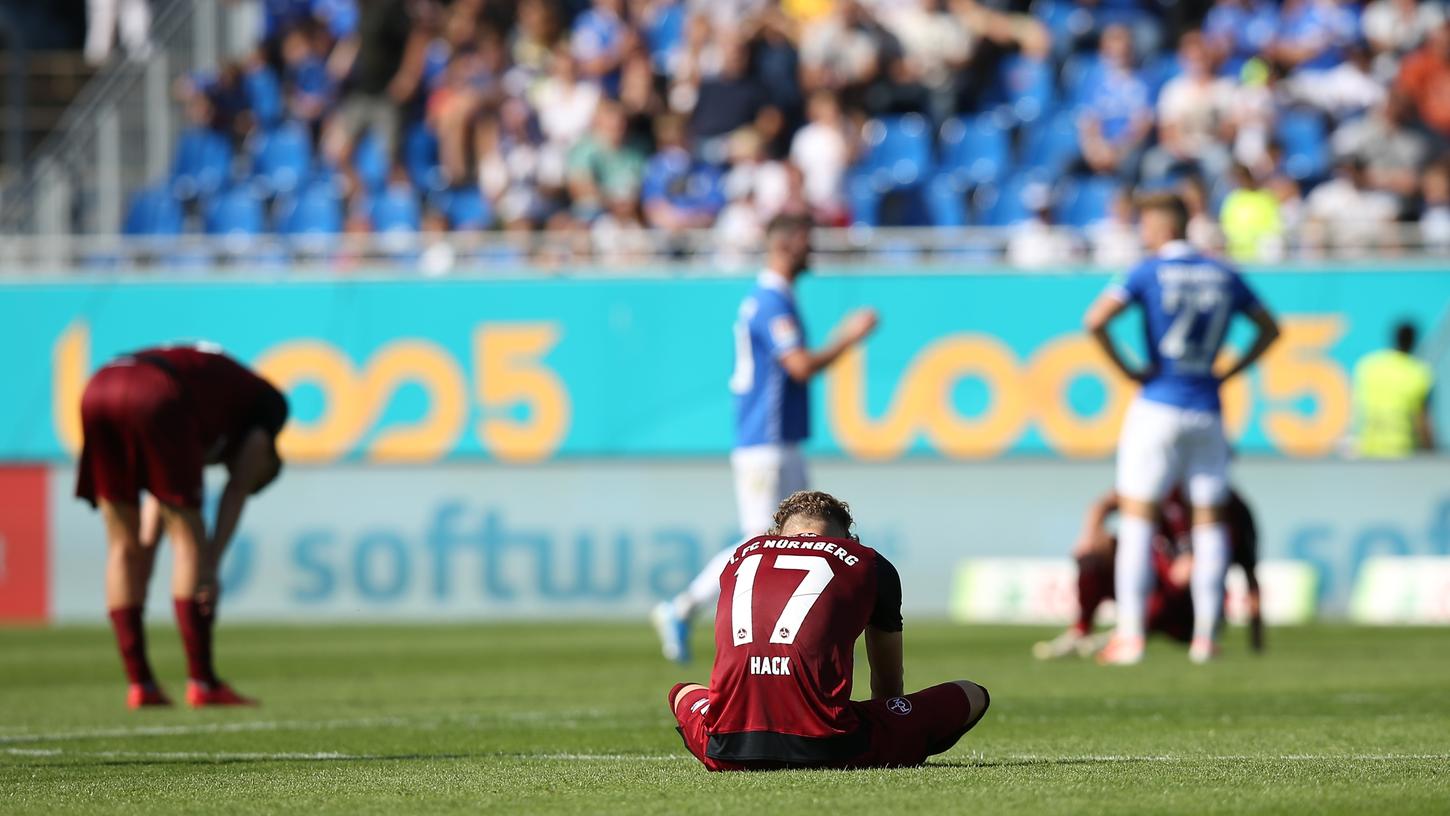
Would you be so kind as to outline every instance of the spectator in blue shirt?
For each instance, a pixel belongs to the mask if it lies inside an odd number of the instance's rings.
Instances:
[[[1358,39],[1358,19],[1354,14],[1332,0],[1286,0],[1281,10],[1280,25],[1271,48],[1272,56],[1290,71],[1323,71],[1334,67],[1345,59],[1347,47]]]
[[[621,65],[633,42],[634,34],[623,18],[623,0],[594,0],[593,6],[575,18],[571,36],[572,49],[583,74],[600,83],[608,95],[613,96],[618,92]]]
[[[1147,86],[1133,67],[1133,46],[1129,29],[1121,25],[1113,25],[1104,30],[1100,47],[1100,66],[1084,82],[1081,92],[1081,106],[1078,121],[1084,163],[1095,173],[1107,175],[1130,173],[1137,167],[1136,159],[1152,126],[1152,113]]]
[[[719,170],[696,160],[687,147],[685,122],[678,115],[668,114],[656,119],[655,138],[658,152],[646,164],[642,185],[642,195],[646,223],[652,227],[673,231],[708,227],[725,203],[722,174]]]
[[[1226,76],[1236,76],[1246,62],[1264,51],[1273,40],[1279,25],[1275,7],[1260,0],[1218,0],[1209,11],[1203,23],[1203,34],[1212,55],[1219,66],[1219,72]]]

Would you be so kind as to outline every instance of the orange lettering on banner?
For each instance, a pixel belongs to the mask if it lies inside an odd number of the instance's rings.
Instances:
[[[1029,424],[1034,423],[1052,451],[1069,456],[1107,456],[1114,450],[1123,415],[1137,388],[1115,371],[1089,338],[1079,334],[1063,335],[1045,342],[1024,365],[1017,361],[1010,350],[994,338],[975,334],[956,334],[930,342],[904,368],[883,419],[873,421],[865,412],[867,375],[864,352],[852,350],[827,375],[827,419],[844,452],[861,459],[891,459],[903,455],[922,434],[938,452],[953,458],[981,458],[997,455],[1018,443]],[[1348,381],[1342,367],[1327,355],[1344,330],[1338,316],[1302,316],[1283,319],[1284,338],[1255,371],[1224,384],[1221,392],[1226,430],[1231,440],[1241,436],[1254,416],[1254,379],[1260,382],[1263,432],[1277,449],[1294,456],[1327,455],[1347,428],[1349,417]],[[989,388],[991,404],[984,416],[971,420],[962,419],[953,406],[952,389],[963,376],[979,376]],[[1095,377],[1107,391],[1106,404],[1092,415],[1078,414],[1068,399],[1068,388],[1079,377]],[[1315,407],[1308,413],[1282,403],[1308,397]],[[1226,352],[1219,364],[1223,368],[1236,352]]]

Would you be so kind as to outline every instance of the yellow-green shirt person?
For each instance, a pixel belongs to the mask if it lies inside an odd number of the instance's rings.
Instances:
[[[1412,324],[1401,323],[1394,329],[1394,347],[1370,353],[1358,361],[1353,372],[1353,395],[1356,417],[1355,453],[1364,458],[1390,459],[1409,457],[1417,450],[1431,450],[1435,445],[1429,410],[1433,376],[1431,368],[1413,355],[1418,332]]]

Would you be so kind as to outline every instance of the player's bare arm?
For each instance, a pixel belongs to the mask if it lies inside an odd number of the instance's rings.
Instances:
[[[799,348],[783,353],[779,358],[781,365],[790,377],[798,382],[806,382],[831,365],[845,352],[868,337],[878,325],[879,318],[875,310],[867,308],[855,311],[847,316],[838,327],[833,339],[821,348],[814,350]]]
[[[1246,314],[1259,330],[1253,343],[1234,364],[1221,375],[1220,380],[1227,381],[1253,365],[1270,348],[1281,334],[1277,322],[1271,313],[1261,305],[1257,305]]]
[[[904,654],[902,633],[885,631],[869,625],[865,630],[864,637],[873,699],[887,699],[904,694]]]
[[[280,464],[271,435],[261,428],[254,428],[246,436],[231,459],[227,463],[229,478],[219,503],[215,526],[209,540],[209,548],[218,560],[234,535],[247,499],[272,481],[280,470]]]
[[[1076,558],[1106,550],[1109,536],[1106,527],[1107,518],[1119,510],[1120,500],[1116,491],[1109,491],[1092,504],[1085,517],[1078,541],[1072,553]]]
[[[1084,328],[1093,338],[1115,367],[1128,378],[1138,382],[1143,382],[1151,378],[1153,371],[1147,368],[1140,370],[1135,369],[1128,364],[1109,334],[1108,328],[1112,321],[1126,310],[1129,303],[1109,292],[1102,295],[1091,305],[1084,318]]]

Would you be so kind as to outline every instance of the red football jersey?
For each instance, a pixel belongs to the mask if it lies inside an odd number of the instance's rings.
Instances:
[[[223,353],[196,346],[167,346],[145,349],[125,356],[165,370],[177,383],[188,401],[189,411],[196,421],[201,443],[207,462],[219,462],[241,436],[254,427],[260,427],[274,435],[279,432],[287,417],[288,410],[285,398],[275,387],[243,365]]]
[[[885,618],[884,628],[900,630],[900,584],[894,568],[873,550],[854,540],[804,536],[761,536],[740,545],[721,577],[721,591],[716,617],[716,655],[705,722],[710,737],[706,754],[721,760],[814,763],[850,758],[866,750],[867,738],[850,703],[855,642],[870,622]],[[885,613],[878,601],[878,585],[888,600]]]

